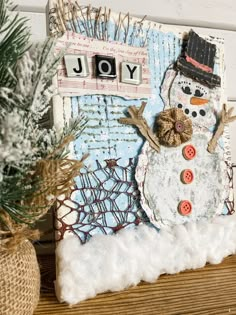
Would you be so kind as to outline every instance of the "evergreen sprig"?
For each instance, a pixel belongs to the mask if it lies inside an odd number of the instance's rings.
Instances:
[[[73,120],[59,134],[53,129],[43,129],[39,122],[48,110],[51,98],[57,92],[52,84],[52,80],[62,56],[63,52],[55,55],[55,40],[49,39],[42,43],[29,46],[30,31],[26,24],[26,19],[16,14],[14,18],[10,20],[9,7],[13,4],[8,0],[1,0],[0,5],[0,47],[0,222],[4,222],[4,211],[17,223],[29,223],[34,216],[33,209],[27,206],[29,200],[39,192],[42,179],[35,175],[34,171],[38,161],[46,158],[50,154],[53,159],[64,158],[68,152],[62,145],[61,151],[56,150],[68,134],[77,138],[87,122],[83,116]],[[38,213],[37,205],[35,205],[35,213]],[[53,155],[54,149],[57,154]]]
[[[14,74],[16,70],[16,65],[18,61],[29,47],[30,29],[26,26],[27,18],[20,18],[18,13],[11,19],[8,11],[11,5],[12,7],[12,2],[8,0],[1,0],[0,5],[0,35],[2,39],[0,42],[0,87],[13,87],[16,83],[16,78]]]
[[[0,192],[1,190],[0,199],[0,209],[9,215],[15,222],[22,223],[31,222],[33,218],[32,209],[24,205],[22,205],[20,201],[26,201],[33,197],[31,196],[36,193],[40,186],[40,182],[37,178],[28,177],[26,181],[24,172],[22,173],[18,171],[13,175],[15,176],[9,175],[5,175],[4,181],[0,182]]]

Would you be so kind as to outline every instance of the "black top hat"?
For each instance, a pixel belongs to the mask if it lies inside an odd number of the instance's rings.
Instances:
[[[221,85],[221,78],[217,75],[213,74],[214,62],[216,51],[216,46],[208,42],[202,38],[192,30],[191,30],[188,37],[187,42],[183,46],[182,55],[178,58],[177,63],[177,67],[185,76],[190,77],[195,80],[211,88]]]

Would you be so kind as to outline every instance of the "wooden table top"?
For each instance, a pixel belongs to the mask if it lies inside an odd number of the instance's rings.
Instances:
[[[41,266],[42,278],[42,290],[41,299],[37,309],[34,315],[68,315],[115,315],[119,314],[126,315],[140,314],[171,315],[169,314],[182,315],[186,314],[205,315],[217,314],[222,315],[227,314],[231,315],[236,313],[236,256],[227,257],[220,265],[208,265],[204,268],[193,271],[188,271],[173,275],[163,275],[153,284],[142,283],[136,287],[117,293],[107,293],[101,294],[94,298],[81,303],[77,306],[70,308],[64,304],[59,304],[54,294],[53,283],[55,276],[54,266],[55,260],[53,256],[40,256],[39,261]]]

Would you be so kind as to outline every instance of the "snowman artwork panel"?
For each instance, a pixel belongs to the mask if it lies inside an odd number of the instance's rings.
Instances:
[[[216,50],[216,46],[206,41],[191,30],[184,50],[175,65],[171,65],[167,71],[162,86],[162,97],[165,104],[164,112],[183,112],[174,117],[174,122],[168,121],[173,127],[168,127],[164,130],[159,130],[159,143],[165,145],[160,147],[160,152],[155,151],[147,141],[144,145],[136,171],[136,177],[141,193],[141,202],[152,223],[158,228],[197,221],[201,219],[210,219],[217,215],[221,215],[225,205],[225,201],[229,193],[229,188],[226,184],[227,167],[225,159],[226,136],[220,138],[213,154],[207,150],[218,122],[218,118],[222,102],[222,92],[220,88],[221,78],[213,73]],[[170,142],[171,133],[182,134],[187,127],[185,121],[187,117],[191,119],[192,133],[188,140],[181,141],[177,144]],[[163,122],[157,118],[157,128],[163,129]],[[164,117],[164,124],[169,117]],[[199,51],[196,47],[200,47]]]
[[[60,49],[70,45],[67,52],[73,60],[80,55],[86,56],[88,63],[88,77],[67,76],[63,62],[59,68],[56,80],[60,94],[53,100],[54,124],[59,128],[82,113],[87,116],[88,122],[86,127],[70,148],[72,158],[80,159],[84,154],[89,153],[80,175],[76,179],[71,195],[58,198],[55,213],[57,275],[55,284],[58,300],[72,305],[105,291],[118,291],[143,281],[153,282],[163,273],[174,273],[187,269],[203,267],[207,262],[218,263],[226,256],[236,251],[236,221],[233,208],[232,189],[232,174],[229,145],[226,126],[222,136],[220,127],[230,116],[229,111],[221,109],[225,100],[224,91],[224,63],[223,40],[210,36],[200,36],[193,31],[136,18],[128,14],[117,14],[101,8],[81,7],[77,1],[50,0],[50,32],[59,36],[58,45]],[[95,55],[116,58],[116,79],[97,79],[93,69],[97,66],[93,59]],[[122,71],[122,63],[141,66],[136,85],[126,81],[127,72]],[[204,53],[198,54],[199,49]]]

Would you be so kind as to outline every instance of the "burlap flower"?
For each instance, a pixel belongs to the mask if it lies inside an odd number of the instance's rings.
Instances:
[[[159,139],[160,144],[170,147],[175,147],[191,139],[193,131],[192,128],[192,123],[191,119],[187,117],[181,109],[175,108],[171,108],[160,113],[156,121],[157,125],[157,135]]]

